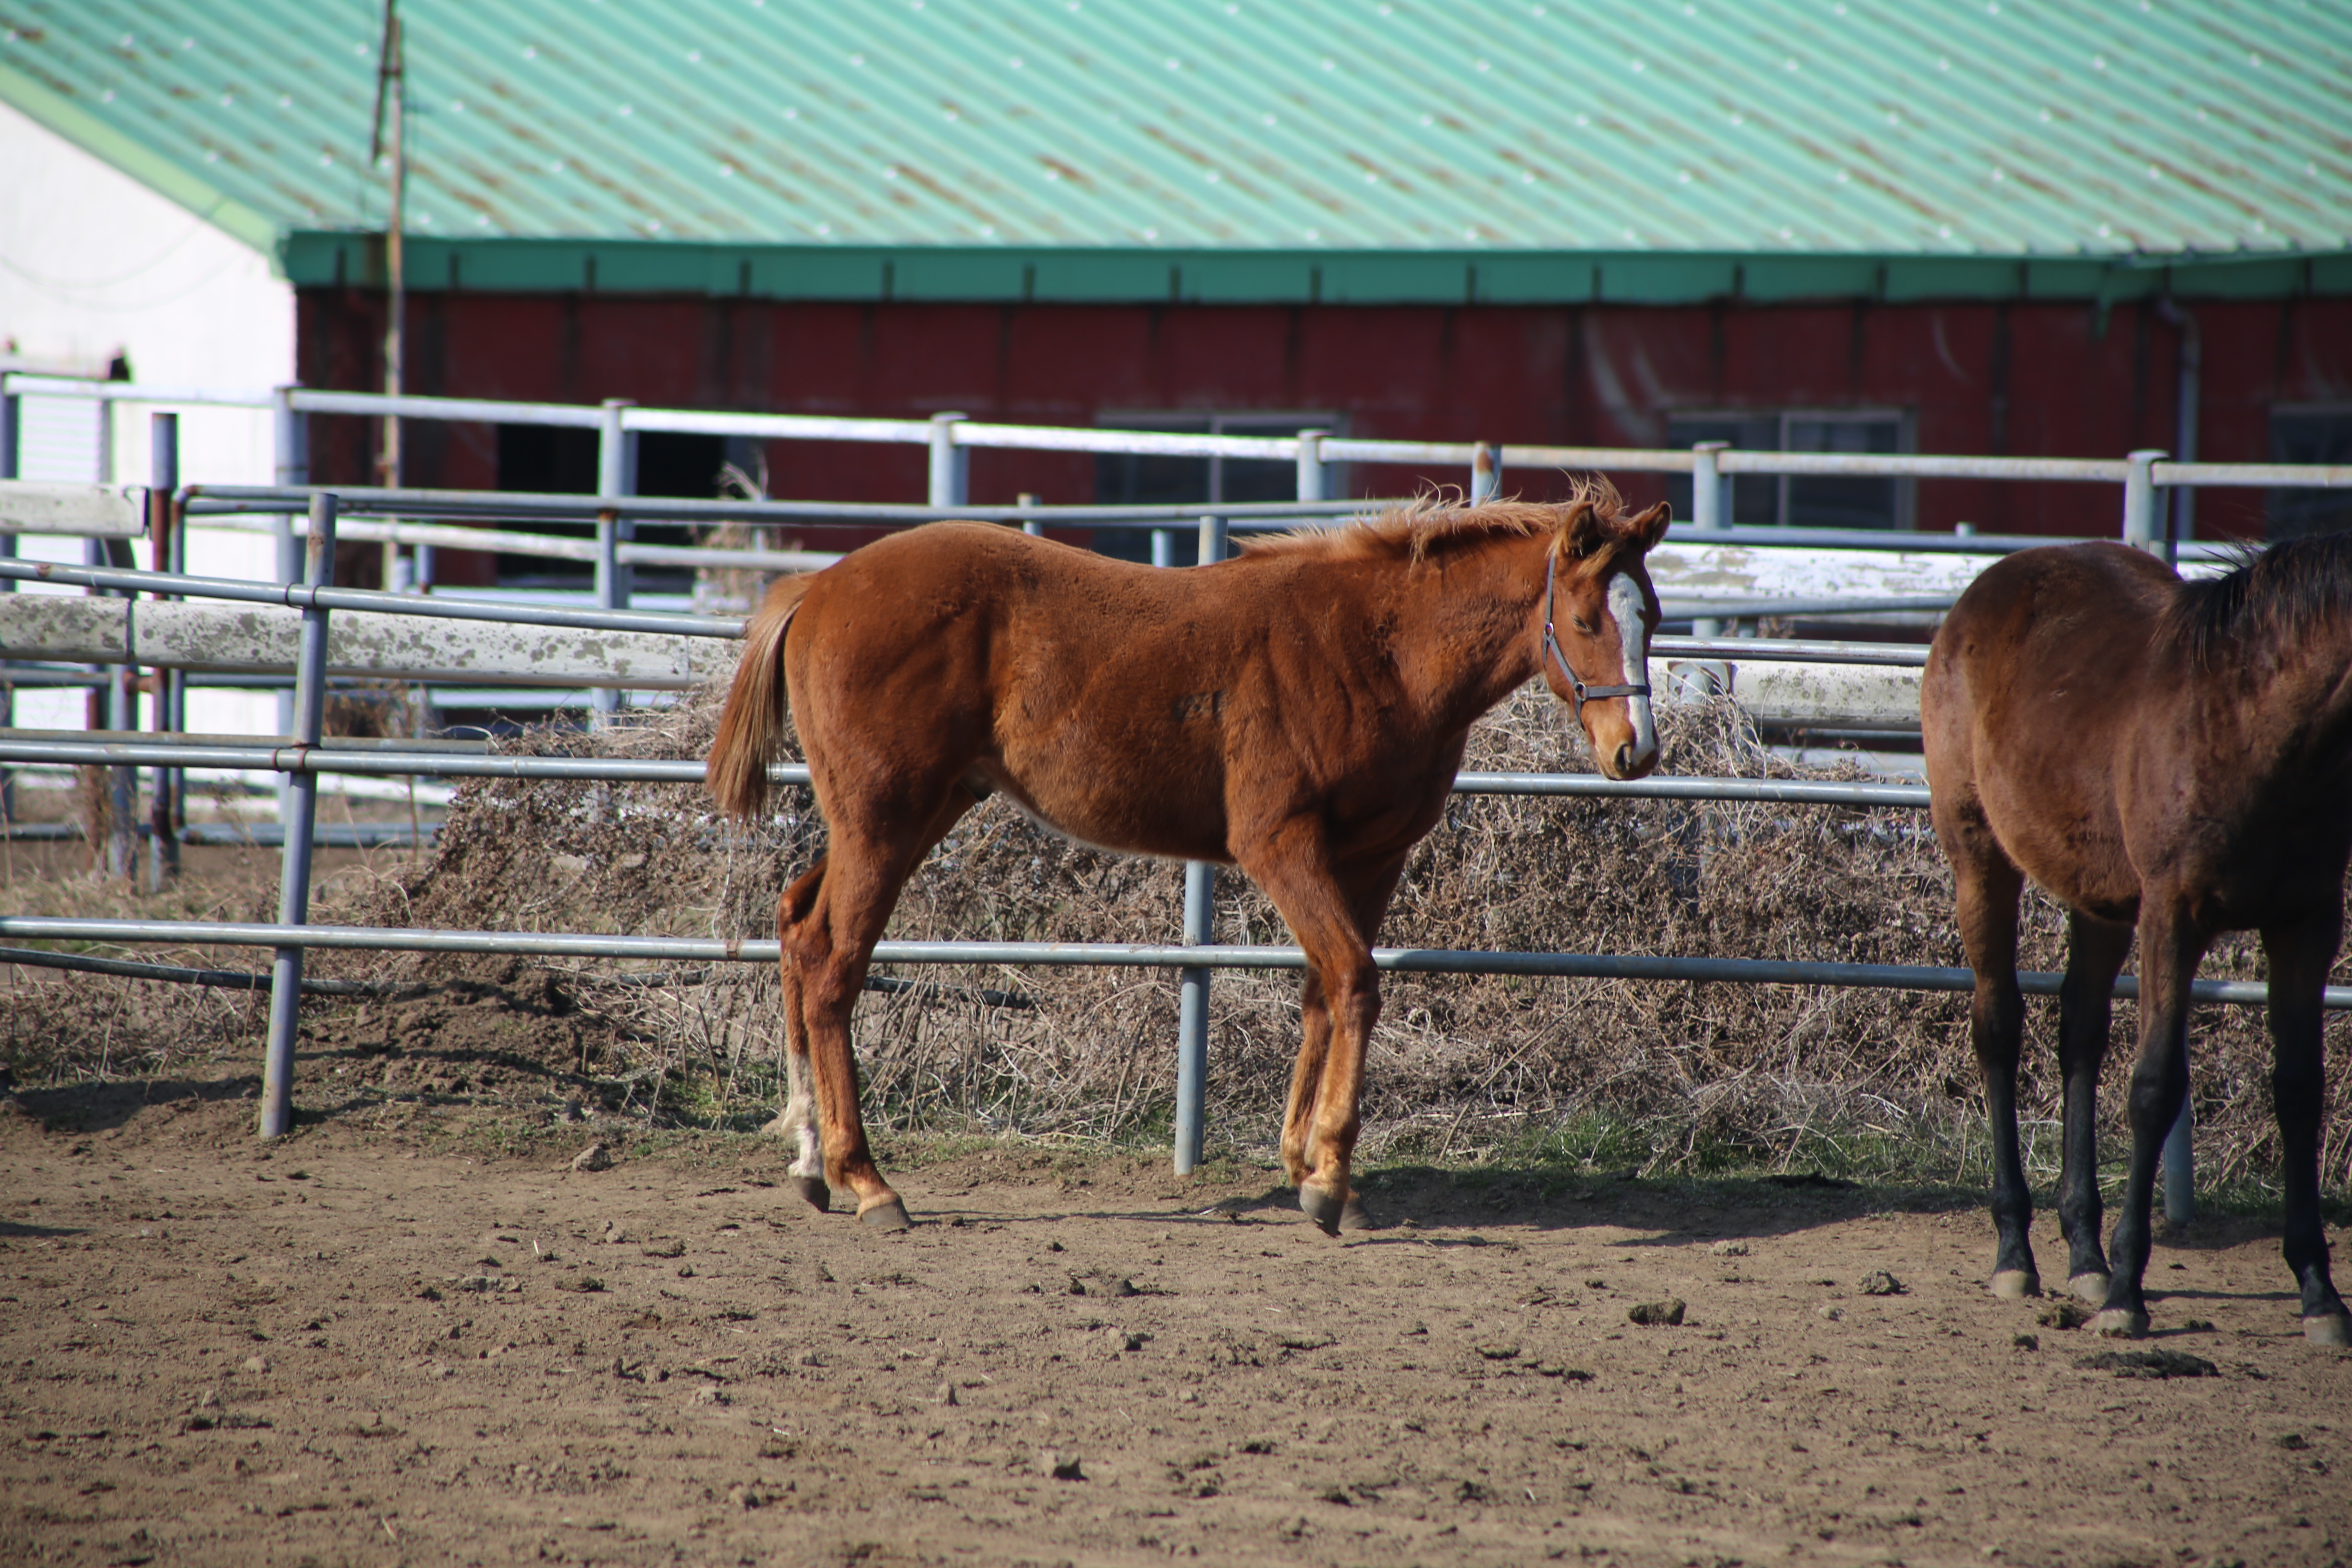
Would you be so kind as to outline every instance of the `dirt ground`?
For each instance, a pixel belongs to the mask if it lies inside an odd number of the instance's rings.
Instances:
[[[117,1564],[243,1563],[1149,1563],[1173,1557],[1234,1563],[2327,1563],[2352,1551],[2352,1363],[2302,1342],[2271,1225],[2215,1219],[2158,1248],[2154,1350],[2200,1358],[2210,1375],[2128,1376],[2083,1362],[2110,1347],[2036,1319],[2059,1304],[1989,1300],[1990,1225],[1972,1197],[1782,1181],[1660,1182],[1538,1171],[1388,1169],[1367,1184],[1384,1230],[1332,1242],[1303,1221],[1269,1172],[1231,1164],[1188,1183],[1156,1160],[1003,1148],[899,1149],[899,1186],[924,1224],[898,1237],[812,1213],[782,1184],[780,1152],[752,1139],[664,1137],[594,1111],[517,1147],[476,1130],[394,1131],[327,1108],[271,1149],[251,1140],[250,1075],[26,1092],[0,1117],[0,1561]],[[305,1060],[306,1106],[330,1100],[332,1063]],[[1679,1326],[1636,1326],[1631,1308],[1681,1300]],[[570,1156],[602,1140],[611,1168],[575,1170]],[[2047,1221],[2036,1228],[2045,1268],[2063,1258]]]

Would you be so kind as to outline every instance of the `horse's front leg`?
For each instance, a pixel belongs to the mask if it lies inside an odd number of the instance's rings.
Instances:
[[[1359,1110],[1365,1047],[1379,1016],[1378,976],[1361,925],[1367,917],[1375,928],[1403,863],[1402,858],[1367,869],[1345,885],[1332,868],[1321,823],[1302,816],[1244,847],[1236,859],[1276,904],[1301,945],[1328,1019],[1310,1095],[1308,1054],[1315,1049],[1312,1031],[1304,1044],[1290,1098],[1292,1117],[1304,1124],[1297,1133],[1286,1125],[1286,1159],[1298,1181],[1300,1207],[1327,1234],[1338,1236],[1345,1220],[1361,1221],[1360,1205],[1351,1216],[1350,1163],[1360,1124]]]
[[[2133,1142],[2125,1189],[2110,1248],[2112,1268],[2104,1304],[2090,1324],[2095,1332],[2113,1337],[2143,1338],[2150,1328],[2142,1285],[2152,1246],[2152,1200],[2155,1174],[2165,1138],[2178,1118],[2188,1085],[2186,1036],[2191,981],[2209,939],[2167,890],[2144,893],[2140,923],[2140,1052],[2132,1075],[2127,1110]]]
[[[1301,987],[1302,1040],[1288,1096],[1281,1141],[1281,1154],[1286,1171],[1294,1184],[1304,1187],[1309,1172],[1307,1144],[1318,1104],[1331,1032],[1331,1017],[1318,974],[1310,967]]]
[[[2307,1342],[2330,1348],[2352,1345],[2352,1318],[2332,1282],[2328,1251],[2318,1205],[2318,1135],[2324,1095],[2323,993],[2341,940],[2342,911],[2339,906],[2308,921],[2262,930],[2269,970],[2268,1021],[2274,1043],[2273,1093],[2284,1158],[2284,1256],[2298,1282],[2303,1329]]]
[[[2059,1055],[2063,1086],[2062,1157],[2058,1213],[2069,1250],[2068,1286],[2078,1299],[2095,1304],[2105,1300],[2112,1277],[2102,1244],[2102,1205],[2097,1175],[2097,1089],[2111,1036],[2113,987],[2133,939],[2131,928],[2070,912],[2068,960],[2060,994]]]

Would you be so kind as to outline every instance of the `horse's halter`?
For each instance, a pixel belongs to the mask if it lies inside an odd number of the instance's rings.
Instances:
[[[1571,687],[1577,721],[1581,725],[1582,709],[1586,701],[1617,698],[1650,697],[1653,689],[1649,684],[1586,685],[1570,668],[1557,639],[1553,620],[1557,550],[1548,552],[1545,617],[1543,625],[1542,653],[1555,661]]]

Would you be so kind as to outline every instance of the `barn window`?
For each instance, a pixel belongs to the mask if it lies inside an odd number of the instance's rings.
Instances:
[[[1726,487],[1731,523],[1759,526],[1901,530],[1913,528],[1914,481],[1892,477],[1762,475],[1733,475]],[[1894,454],[1913,450],[1911,419],[1901,410],[1705,411],[1674,416],[1668,421],[1667,446],[1676,448],[1717,439],[1743,450],[1868,454]],[[1668,497],[1678,518],[1690,518],[1693,494],[1689,478],[1676,475],[1668,479]]]
[[[2271,458],[2275,461],[2300,464],[2352,465],[2352,405],[2281,406],[2273,409],[2270,420]],[[2265,510],[2267,538],[2275,541],[2352,530],[2352,490],[2278,487],[2268,491]]]

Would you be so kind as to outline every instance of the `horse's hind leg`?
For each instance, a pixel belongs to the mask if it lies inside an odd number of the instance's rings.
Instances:
[[[801,973],[788,949],[780,959],[788,1092],[785,1109],[762,1131],[795,1141],[796,1153],[788,1169],[804,1197],[821,1213],[830,1209],[830,1188],[824,1177],[822,1140],[818,1127]],[[814,907],[825,875],[825,859],[821,856],[810,869],[790,885],[780,900],[777,922],[780,934],[787,931]]]
[[[2097,1085],[2110,1042],[2113,985],[2132,942],[2132,928],[2069,912],[2069,957],[2061,988],[2059,1055],[2063,1089],[2059,1222],[2069,1248],[2068,1288],[2081,1300],[2095,1303],[2105,1300],[2111,1272],[2101,1243],[2102,1205],[2097,1178]]]
[[[805,910],[780,932],[788,964],[798,970],[801,1016],[807,1045],[827,1181],[855,1192],[858,1216],[880,1229],[904,1229],[909,1222],[903,1205],[874,1164],[858,1106],[859,1081],[850,1028],[850,1015],[864,984],[871,952],[889,919],[903,883],[915,866],[978,798],[959,782],[918,832],[891,831],[880,812],[856,807],[834,814],[824,871]]]
[[[2016,1079],[2023,1031],[2023,1002],[2016,980],[2017,910],[2023,878],[1991,837],[1979,815],[1937,811],[1937,831],[1955,869],[1958,927],[1975,977],[1970,1014],[1970,1039],[1985,1087],[1990,1136],[1993,1190],[1991,1211],[1997,1233],[1997,1257],[1990,1287],[1996,1296],[2016,1298],[2040,1295],[2041,1286],[2030,1243],[2032,1201],[2020,1155],[2016,1112]]]
[[[2303,1330],[2310,1343],[2333,1347],[2352,1346],[2352,1319],[2333,1283],[2318,1201],[2318,1140],[2324,1086],[2322,998],[2326,977],[2340,942],[2343,915],[2339,908],[2316,920],[2262,931],[2269,969],[2269,1025],[2274,1042],[2273,1092],[2284,1157],[2285,1258],[2298,1283]]]

